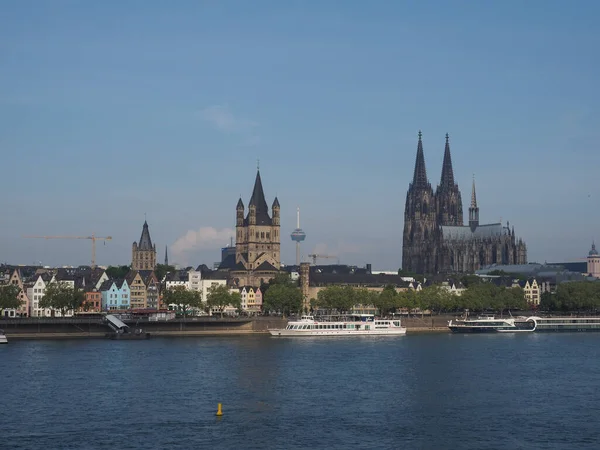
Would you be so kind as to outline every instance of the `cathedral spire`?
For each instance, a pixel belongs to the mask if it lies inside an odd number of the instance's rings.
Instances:
[[[473,233],[479,225],[479,209],[477,205],[475,185],[475,180],[473,176],[472,194],[471,197],[471,205],[469,209],[469,225]]]
[[[452,163],[449,142],[449,135],[450,134],[446,133],[446,138],[444,155],[442,171],[441,180],[440,184],[441,188],[450,188],[454,186],[454,179]]]
[[[418,143],[416,159],[414,171],[413,182],[413,187],[418,187],[423,188],[428,186],[428,181],[426,171],[424,156],[422,141],[422,134],[419,130],[418,137]]]
[[[167,266],[168,266],[168,246],[165,246],[165,258],[164,265]]]

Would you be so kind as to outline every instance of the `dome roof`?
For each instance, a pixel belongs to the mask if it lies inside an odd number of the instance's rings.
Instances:
[[[595,243],[593,243],[590,251],[589,252],[589,256],[598,256],[599,254],[597,250],[596,249]]]

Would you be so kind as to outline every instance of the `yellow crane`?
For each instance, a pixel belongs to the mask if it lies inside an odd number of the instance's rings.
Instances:
[[[98,240],[106,242],[107,241],[112,240],[112,236],[104,237],[95,236],[95,233],[90,236],[23,236],[24,238],[41,239],[87,239],[92,241],[92,256],[91,263],[92,267],[96,267],[96,241]]]
[[[308,257],[312,258],[313,262],[313,265],[316,265],[317,258],[326,259],[337,259],[338,257],[333,255],[315,254],[309,254]],[[339,261],[338,259],[338,263],[339,265]]]

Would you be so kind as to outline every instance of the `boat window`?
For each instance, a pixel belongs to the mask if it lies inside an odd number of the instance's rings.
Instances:
[[[400,325],[399,321],[395,321],[393,322],[394,326],[398,326],[396,327],[400,326]]]

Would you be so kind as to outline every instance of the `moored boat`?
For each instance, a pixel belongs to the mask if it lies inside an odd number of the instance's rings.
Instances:
[[[600,317],[544,317],[532,316],[526,319],[534,324],[534,330],[537,332],[583,332],[600,331]]]
[[[452,320],[448,321],[448,328],[455,333],[485,333],[508,332],[531,332],[535,330],[535,324],[528,319],[522,318],[497,318],[492,315],[483,315],[473,319],[468,318]]]
[[[8,343],[7,337],[6,336],[3,330],[0,329],[0,344],[4,344]]]
[[[290,337],[309,336],[348,336],[381,335],[397,336],[406,334],[406,327],[402,327],[400,319],[380,319],[368,314],[350,314],[350,315],[333,318],[324,318],[318,320],[313,317],[308,315],[302,316],[300,320],[293,321],[289,321],[286,328],[268,330],[272,336]]]

